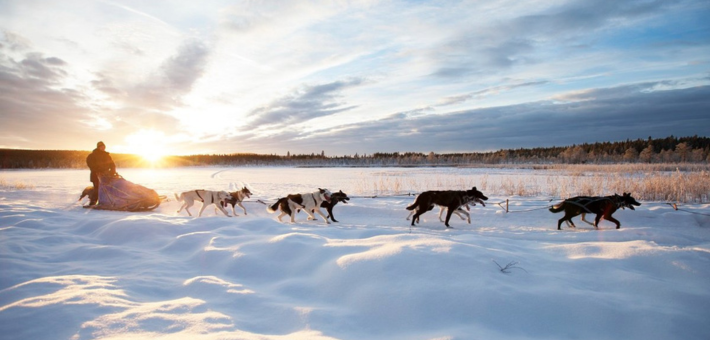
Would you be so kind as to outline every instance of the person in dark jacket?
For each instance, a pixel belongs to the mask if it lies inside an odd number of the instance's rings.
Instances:
[[[99,175],[107,174],[115,176],[116,174],[116,167],[114,162],[109,153],[105,151],[106,147],[102,141],[97,142],[97,148],[87,157],[86,161],[90,171],[90,181],[93,183],[94,189],[93,193],[90,197],[90,201],[89,205],[97,205],[99,188]]]

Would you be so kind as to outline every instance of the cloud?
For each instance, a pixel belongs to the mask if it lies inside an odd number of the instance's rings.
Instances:
[[[359,78],[353,78],[348,80],[334,82],[318,85],[303,86],[287,96],[277,99],[265,106],[256,109],[249,114],[254,117],[243,130],[248,130],[268,127],[274,129],[300,123],[350,110],[356,107],[338,101],[341,91],[363,84],[363,80]]]
[[[49,81],[56,81],[66,76],[67,74],[62,67],[66,65],[64,61],[55,57],[44,58],[41,53],[30,53],[19,63],[18,68],[26,75],[32,78],[43,79]]]
[[[29,40],[22,36],[18,34],[6,30],[2,30],[2,37],[0,40],[0,49],[1,49],[7,46],[11,51],[17,51],[26,50],[31,47]]]
[[[180,98],[191,91],[193,85],[203,74],[208,54],[207,48],[201,43],[192,41],[184,44],[175,55],[165,60],[147,81],[137,84],[121,85],[102,73],[97,73],[96,78],[87,84],[106,96],[112,104],[107,105],[88,94],[83,84],[69,88],[67,82],[72,72],[72,66],[61,58],[36,52],[27,52],[22,59],[16,60],[0,51],[0,110],[3,120],[0,147],[33,148],[46,144],[47,140],[61,140],[64,145],[83,145],[87,139],[122,140],[126,134],[140,129],[157,128],[167,133],[178,133],[179,120],[165,112],[182,105]]]
[[[93,88],[107,96],[112,103],[111,107],[102,107],[100,116],[111,124],[112,129],[126,133],[140,129],[158,129],[167,134],[180,132],[180,120],[169,113],[172,109],[184,107],[183,97],[190,93],[195,83],[203,76],[209,56],[209,49],[200,41],[188,40],[181,45],[173,56],[166,59],[143,82],[123,84],[106,74],[96,72],[95,77],[90,83]]]
[[[195,82],[204,74],[209,54],[207,47],[200,41],[187,41],[180,47],[175,55],[164,61],[148,80],[125,90],[128,94],[127,106],[151,108],[151,110],[166,111],[182,105],[182,97],[190,92]]]
[[[129,7],[110,0],[102,0],[92,7],[73,2],[55,6],[53,2],[8,2],[0,13],[0,96],[1,132],[21,145],[0,140],[1,145],[72,148],[75,140],[100,133],[120,140],[140,129],[153,128],[180,144],[182,154],[199,144],[202,152],[233,152],[237,139],[241,150],[270,153],[284,150],[284,141],[307,152],[334,150],[366,152],[373,150],[475,150],[562,142],[578,143],[607,136],[625,138],[664,126],[637,112],[656,112],[663,106],[675,115],[682,103],[653,101],[663,94],[673,101],[679,93],[708,83],[707,62],[708,3],[695,0],[662,1],[648,0],[613,1],[495,2],[316,2],[243,1],[226,6],[212,2],[170,6],[152,2],[132,3]],[[694,130],[679,113],[680,123],[666,122],[677,134]]]
[[[207,61],[208,53],[207,47],[202,43],[198,41],[191,41],[184,44],[179,50],[177,55],[169,59],[163,64],[162,69],[165,79],[165,85],[174,92],[182,94],[189,92],[193,84],[204,72],[205,66]]]
[[[346,125],[307,136],[280,134],[253,140],[257,145],[284,150],[288,148],[293,153],[308,153],[323,150],[330,154],[349,154],[380,151],[452,152],[488,151],[506,148],[524,148],[624,140],[631,138],[664,137],[672,134],[677,136],[704,135],[710,123],[707,113],[710,108],[710,86],[704,86],[673,90],[653,91],[659,84],[655,82],[592,90],[584,94],[584,101],[572,100],[564,102],[551,100],[516,105],[452,112],[445,114],[414,115],[396,114],[375,121]]]
[[[467,101],[473,99],[481,98],[486,96],[498,94],[518,88],[535,86],[544,85],[550,83],[547,81],[531,81],[533,82],[528,82],[508,85],[504,85],[486,88],[481,90],[475,91],[467,94],[447,97],[439,101],[438,106],[445,106],[462,103]]]
[[[507,20],[498,20],[489,23],[484,22],[480,25],[473,24],[450,39],[442,43],[431,55],[439,66],[433,73],[434,76],[448,78],[468,77],[472,75],[497,73],[515,66],[546,63],[565,58],[581,45],[593,43],[600,31],[631,25],[638,20],[664,14],[669,5],[662,1],[624,1],[604,0],[591,2],[587,1],[572,1],[546,7],[541,5],[535,14],[527,14],[533,12],[527,6],[523,15],[515,16]],[[546,54],[550,48],[558,52],[553,56]]]
[[[28,53],[23,60],[15,61],[0,52],[0,113],[2,113],[2,123],[0,127],[0,145],[6,147],[14,147],[25,148],[31,147],[38,141],[45,141],[49,138],[56,140],[69,141],[90,135],[82,121],[90,119],[91,111],[79,104],[87,98],[77,91],[59,86],[68,73],[65,69],[67,65],[63,60],[55,57],[46,57],[38,53]]]

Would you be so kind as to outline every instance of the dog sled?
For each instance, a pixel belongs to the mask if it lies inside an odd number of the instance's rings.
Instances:
[[[95,205],[88,205],[83,208],[87,208],[101,210],[125,211],[132,212],[149,211],[158,207],[164,198],[158,195],[155,190],[147,188],[141,185],[130,182],[117,174],[114,175],[99,175],[98,203]]]

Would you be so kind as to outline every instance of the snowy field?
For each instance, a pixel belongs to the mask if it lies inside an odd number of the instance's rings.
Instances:
[[[76,202],[82,189],[90,184],[88,170],[0,171],[0,339],[401,339],[428,340],[487,339],[710,339],[710,205],[688,205],[680,212],[667,205],[647,201],[635,211],[621,210],[614,215],[623,225],[618,231],[611,222],[603,221],[598,231],[576,219],[578,229],[556,230],[557,220],[563,216],[546,210],[550,197],[507,197],[488,188],[509,176],[522,177],[541,186],[558,174],[543,171],[435,168],[381,169],[199,168],[158,170],[118,169],[127,180],[155,189],[161,196],[194,189],[232,190],[245,183],[255,195],[245,204],[249,215],[227,218],[210,207],[200,219],[176,214],[179,204],[173,198],[147,214],[88,210]],[[475,185],[490,198],[486,207],[471,207],[472,224],[452,216],[452,229],[446,229],[434,211],[424,214],[419,225],[410,229],[406,207],[414,197],[394,195],[430,189],[465,189]],[[313,192],[319,187],[344,191],[352,197],[349,204],[338,204],[333,211],[339,223],[307,222],[305,213],[298,214],[295,224],[277,222],[256,199],[269,203],[288,193]],[[510,199],[510,213],[505,213],[497,203]],[[200,211],[198,202],[190,211]]]

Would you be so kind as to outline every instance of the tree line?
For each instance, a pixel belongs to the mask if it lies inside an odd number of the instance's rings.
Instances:
[[[579,164],[584,163],[599,164],[622,163],[710,163],[710,138],[694,136],[690,137],[669,137],[660,139],[642,139],[613,142],[604,142],[576,144],[570,146],[506,149],[490,152],[452,153],[442,153],[396,152],[390,153],[378,152],[360,155],[326,156],[324,152],[308,154],[291,154],[289,151],[286,155],[241,153],[227,154],[206,154],[166,157],[156,163],[150,163],[138,156],[129,154],[111,154],[118,168],[147,167],[223,166],[343,166],[357,167],[380,166],[464,166],[480,164]],[[85,160],[90,151],[40,150],[0,149],[0,169],[87,168]]]

